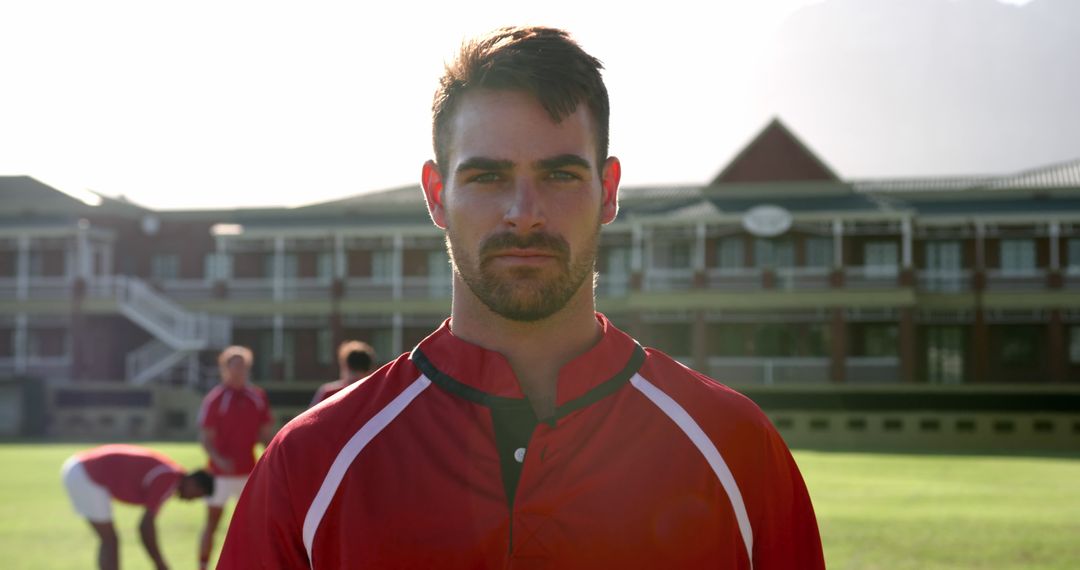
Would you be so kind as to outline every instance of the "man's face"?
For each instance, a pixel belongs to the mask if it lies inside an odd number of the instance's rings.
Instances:
[[[234,387],[238,387],[245,384],[248,377],[249,367],[246,361],[242,356],[237,355],[229,358],[221,368],[221,374],[224,384]]]
[[[194,479],[184,478],[178,488],[179,497],[184,500],[188,500],[205,496],[206,494],[202,487],[199,486]]]
[[[444,228],[456,275],[487,308],[512,321],[536,321],[553,315],[578,294],[591,294],[591,286],[582,292],[582,285],[593,276],[600,224],[610,222],[615,215],[619,167],[617,159],[609,158],[600,170],[596,164],[596,144],[592,118],[585,104],[557,124],[534,97],[524,92],[483,90],[470,91],[462,98],[452,120],[448,160],[441,172],[432,162],[424,167],[424,188],[434,223]]]

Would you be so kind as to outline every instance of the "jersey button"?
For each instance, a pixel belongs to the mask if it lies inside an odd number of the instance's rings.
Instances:
[[[526,451],[527,450],[523,447],[515,450],[514,455],[514,459],[519,463],[523,463]]]

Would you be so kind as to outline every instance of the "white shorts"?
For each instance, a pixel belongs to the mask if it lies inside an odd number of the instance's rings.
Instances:
[[[62,466],[61,475],[73,507],[76,512],[94,523],[106,523],[112,521],[111,497],[107,490],[90,479],[82,463],[76,457],[71,457]]]
[[[206,498],[205,500],[208,505],[214,507],[223,507],[229,498],[239,498],[241,493],[248,478],[247,476],[214,476],[214,493]]]

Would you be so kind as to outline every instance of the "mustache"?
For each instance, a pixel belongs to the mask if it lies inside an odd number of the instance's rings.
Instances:
[[[531,233],[524,236],[508,232],[504,232],[491,236],[483,241],[479,252],[482,259],[508,249],[534,249],[549,252],[565,260],[569,255],[569,244],[561,237],[546,233]]]

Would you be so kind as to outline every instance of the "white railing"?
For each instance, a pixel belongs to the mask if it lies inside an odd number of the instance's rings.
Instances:
[[[740,267],[738,268],[710,268],[705,272],[706,288],[714,290],[756,290],[761,288],[763,283],[762,276],[762,269],[754,267]]]
[[[199,350],[207,346],[209,316],[194,314],[154,290],[144,282],[136,278],[129,277],[123,280],[123,286],[117,289],[117,300],[122,313],[176,350]]]
[[[687,290],[693,288],[694,274],[694,270],[687,268],[647,268],[644,274],[644,289],[647,291],[676,291]]]
[[[185,301],[199,301],[212,299],[214,295],[215,282],[202,279],[178,279],[174,280],[165,280],[160,283],[160,287],[163,293],[173,299]]]
[[[847,357],[846,362],[846,371],[845,382],[853,384],[890,383],[901,382],[900,373],[900,357]]]
[[[20,362],[16,357],[6,357],[0,358],[0,376],[9,376],[24,375],[44,378],[50,380],[69,377],[72,358],[70,354],[56,356],[28,356]]]
[[[607,274],[601,273],[598,278],[596,290],[596,295],[603,297],[620,297],[627,296],[631,291],[631,280],[629,274]]]
[[[996,269],[987,271],[987,289],[996,290],[1041,290],[1047,287],[1047,273],[1042,269],[1016,270],[1006,270]]]
[[[20,287],[19,278],[4,278],[0,278],[0,299],[8,300],[15,299],[21,299],[25,297],[29,287]]]
[[[850,288],[894,288],[898,286],[899,276],[899,266],[887,265],[880,266],[858,266],[845,268],[845,287]]]
[[[926,291],[939,292],[955,292],[970,291],[972,288],[972,278],[973,272],[969,270],[956,269],[954,270],[929,270],[919,271],[917,275],[919,288]]]
[[[130,352],[126,357],[126,375],[128,383],[136,385],[143,385],[160,376],[167,373],[180,363],[185,362],[191,353],[187,351],[178,351],[158,340],[151,340],[137,349]]]
[[[775,269],[776,281],[776,289],[785,290],[815,290],[828,289],[830,285],[830,279],[831,269],[827,267],[781,267]]]
[[[345,280],[344,297],[351,299],[393,299],[393,282],[388,278],[375,278],[371,277],[365,278],[360,278],[352,277]]]
[[[1070,290],[1076,290],[1080,289],[1080,266],[1068,266],[1063,272],[1063,288]]]
[[[227,281],[228,298],[239,300],[272,300],[274,295],[274,284],[272,279],[260,278],[235,278]]]
[[[774,357],[770,358],[748,357],[710,357],[708,361],[710,376],[723,383],[740,384],[821,384],[830,382],[830,359],[826,357]]]
[[[402,278],[402,295],[404,298],[415,299],[432,298],[430,299],[449,299],[451,295],[452,285],[452,281],[450,276],[440,276],[436,277],[420,276],[407,276]]]

